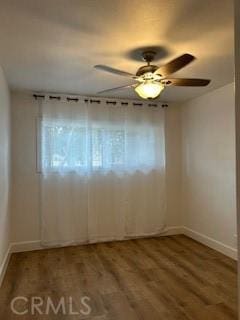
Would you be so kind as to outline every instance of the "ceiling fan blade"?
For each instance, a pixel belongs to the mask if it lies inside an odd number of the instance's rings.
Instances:
[[[195,57],[189,54],[184,54],[166,64],[160,67],[153,73],[158,74],[159,74],[165,77],[176,72],[182,68],[184,67],[195,59],[196,59]]]
[[[166,84],[178,86],[207,86],[210,82],[212,80],[203,79],[185,78],[168,78],[163,81],[167,83]],[[170,81],[170,83],[167,82]]]
[[[136,76],[133,74],[117,69],[104,65],[95,65],[94,68],[99,70],[114,74],[127,77],[135,78]]]
[[[131,88],[135,86],[135,84],[131,84],[133,85],[129,85],[117,87],[109,89],[104,90],[97,93],[98,94],[100,94],[110,92],[112,91],[126,89]]]

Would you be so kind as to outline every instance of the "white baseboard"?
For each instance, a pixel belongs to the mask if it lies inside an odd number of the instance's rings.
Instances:
[[[48,246],[45,246],[41,245],[41,241],[40,240],[36,240],[34,241],[14,242],[11,243],[11,253],[24,252],[29,251],[40,250],[48,248]],[[183,227],[175,226],[171,226],[173,227],[167,227],[163,232],[161,235],[162,236],[174,235],[183,233]],[[99,238],[94,239],[88,243],[94,243],[112,241],[128,240],[127,238],[121,239],[117,239],[107,238],[105,237],[101,238],[97,237]],[[152,237],[156,236],[156,234],[148,235],[147,233],[146,235],[142,235],[141,238],[148,237]],[[132,236],[134,237],[129,237],[132,238],[137,238],[137,236]],[[51,247],[56,247],[56,244]],[[87,244],[84,241],[83,244]],[[70,243],[69,243],[69,245],[74,245]],[[78,243],[81,244],[81,242]]]
[[[237,260],[237,249],[229,246],[223,243],[191,229],[183,226],[170,226],[172,227],[167,227],[161,235],[162,236],[168,236],[172,235],[183,234],[205,245],[226,255],[236,260]],[[8,254],[16,252],[21,252],[39,250],[47,248],[41,245],[40,239],[35,241],[15,242],[11,243]],[[102,240],[103,241],[107,239]]]
[[[12,242],[11,245],[11,253],[22,252],[38,250],[44,249],[43,248],[41,245],[40,239],[35,241],[31,241],[17,242]]]
[[[168,236],[172,235],[183,234],[183,227],[181,226],[173,226],[169,227],[166,227],[166,228],[161,235],[162,236]]]
[[[162,236],[168,236],[172,235],[183,234],[211,248],[224,254],[232,259],[237,260],[237,249],[233,248],[205,235],[183,226],[173,226],[171,227],[167,227],[161,235]],[[40,239],[35,241],[15,242],[11,243],[5,255],[5,257],[0,267],[0,286],[1,286],[8,264],[12,253],[21,252],[31,251],[45,249],[41,244]]]
[[[31,251],[37,250],[44,249],[41,245],[40,240],[38,241],[34,241],[18,242],[14,242],[10,243],[9,247],[6,253],[3,261],[1,265],[0,266],[0,288],[1,286],[7,269],[10,259],[12,253],[22,252]]]
[[[195,231],[186,227],[183,227],[183,234],[207,246],[215,250],[220,252],[233,259],[236,260],[238,259],[237,249],[236,249],[216,240],[205,235]]]
[[[2,263],[0,266],[0,288],[1,286],[3,281],[7,268],[11,255],[11,247],[10,245],[6,253]]]
[[[183,234],[207,246],[215,250],[220,252],[233,259],[236,260],[238,259],[238,254],[236,249],[216,240],[205,235],[183,226],[173,226],[171,227],[167,227],[163,233],[162,235],[165,236],[175,235],[179,234]]]

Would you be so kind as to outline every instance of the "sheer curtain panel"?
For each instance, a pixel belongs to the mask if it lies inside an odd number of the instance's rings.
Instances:
[[[114,105],[109,105],[106,100],[101,99],[100,103],[91,103],[80,99],[76,101],[57,100],[52,101],[46,98],[41,102],[41,116],[39,122],[39,165],[41,173],[41,239],[43,245],[53,246],[123,239],[133,237],[159,234],[163,229],[165,221],[165,155],[164,132],[164,111],[161,107],[137,106],[130,102],[126,104],[118,102]]]

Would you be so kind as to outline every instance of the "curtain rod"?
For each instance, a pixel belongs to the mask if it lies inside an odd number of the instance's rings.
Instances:
[[[48,96],[50,100],[59,100],[63,99],[63,97],[59,95],[53,95],[37,94],[33,94],[33,97],[37,100],[38,98],[42,98],[43,99]],[[89,98],[84,98],[84,102],[95,103],[100,104],[102,100]],[[68,97],[67,95],[66,100],[67,102],[73,101],[77,102],[81,99],[80,98]],[[109,104],[116,105],[117,103],[117,101],[110,99],[108,100],[107,98],[106,103]],[[132,105],[135,106],[143,106],[144,104],[145,103],[137,102],[132,102]],[[150,107],[158,107],[158,104],[156,103],[148,103],[147,105]],[[130,103],[128,102],[120,101],[121,105],[127,105]],[[168,107],[168,104],[164,103],[166,104],[161,104],[161,107],[164,108]]]

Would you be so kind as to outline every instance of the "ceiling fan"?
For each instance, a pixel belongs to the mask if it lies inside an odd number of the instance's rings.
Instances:
[[[107,66],[103,65],[95,65],[94,68],[107,72],[118,75],[127,77],[136,81],[136,83],[124,86],[108,89],[97,93],[100,94],[110,92],[115,90],[133,88],[140,97],[144,99],[154,99],[158,98],[166,86],[189,86],[193,87],[198,86],[207,86],[211,81],[206,79],[186,78],[173,78],[169,76],[187,65],[191,62],[196,59],[195,57],[190,54],[184,54],[164,65],[159,67],[150,63],[155,59],[156,52],[152,51],[146,51],[142,53],[143,60],[148,64],[141,67],[137,70],[136,75]]]

